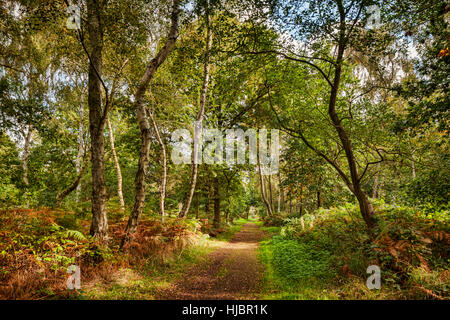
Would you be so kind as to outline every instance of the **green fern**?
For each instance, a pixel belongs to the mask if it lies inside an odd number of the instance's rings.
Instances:
[[[86,240],[86,237],[80,231],[74,230],[67,230],[63,232],[62,235],[63,238],[71,238],[78,241]]]

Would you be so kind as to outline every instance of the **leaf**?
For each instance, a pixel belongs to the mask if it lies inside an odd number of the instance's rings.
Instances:
[[[421,267],[428,272],[430,271],[430,269],[428,265],[428,263],[425,258],[424,258],[418,253],[416,253],[416,255],[420,262],[420,267]]]
[[[86,240],[85,236],[79,231],[75,230],[68,230],[63,233],[63,238],[71,238],[78,241]]]
[[[420,241],[425,243],[430,244],[433,242],[431,239],[427,238],[420,238]]]
[[[388,251],[391,255],[397,259],[398,259],[398,252],[392,247],[388,247]]]

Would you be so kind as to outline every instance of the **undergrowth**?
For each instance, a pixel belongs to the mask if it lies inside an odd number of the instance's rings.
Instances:
[[[38,210],[28,209],[13,209],[0,211],[0,299],[79,299],[86,295],[85,288],[90,288],[95,284],[108,284],[121,283],[120,276],[123,272],[135,274],[145,278],[159,276],[163,273],[167,275],[176,274],[176,270],[207,251],[201,245],[207,235],[201,233],[202,222],[194,219],[168,219],[163,225],[158,217],[145,217],[141,220],[133,242],[125,251],[119,251],[119,246],[126,223],[126,213],[110,212],[109,231],[110,237],[106,245],[89,236],[89,218],[81,212],[71,212],[43,208]],[[72,265],[78,265],[81,270],[82,291],[68,291],[66,283],[68,277],[67,268]],[[229,233],[236,232],[225,229]]]
[[[231,225],[226,228],[224,232],[218,234],[216,237],[217,240],[228,241],[238,232],[242,229],[243,225],[247,223],[248,221],[244,219],[240,219],[238,220],[237,220]]]
[[[260,259],[266,265],[265,298],[274,299],[449,299],[449,245],[450,237],[447,213],[437,212],[433,214],[421,212],[410,208],[389,206],[381,203],[377,207],[378,226],[374,240],[369,237],[366,227],[360,218],[357,206],[353,205],[326,210],[322,209],[310,215],[285,220],[280,230],[280,235],[262,243],[260,250]],[[382,283],[381,290],[369,290],[366,285],[367,269],[371,265],[380,266]]]

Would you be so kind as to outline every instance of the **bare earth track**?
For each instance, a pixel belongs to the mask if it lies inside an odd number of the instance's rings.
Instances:
[[[230,299],[256,299],[259,292],[264,269],[257,259],[258,242],[262,240],[264,234],[255,223],[247,223],[243,227],[230,241],[210,254],[205,264],[195,265],[185,273],[181,279],[169,288],[162,289],[157,293],[156,298],[162,300],[166,299],[170,300],[179,299],[185,300]]]

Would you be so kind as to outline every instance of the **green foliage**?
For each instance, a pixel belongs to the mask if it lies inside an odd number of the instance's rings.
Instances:
[[[187,225],[188,230],[190,230],[194,232],[196,232],[201,229],[201,225],[200,221],[194,218],[190,218],[192,219],[186,219],[185,222],[186,227]]]
[[[273,237],[269,245],[273,246],[272,263],[277,276],[289,285],[296,286],[300,285],[304,282],[312,281],[325,280],[333,276],[333,270],[329,267],[330,253],[322,248],[317,246],[313,243],[300,243],[295,240],[287,240],[280,237]]]
[[[380,297],[403,298],[441,298],[448,295],[449,286],[445,280],[449,267],[448,257],[450,253],[447,243],[450,237],[449,216],[448,211],[436,211],[431,214],[412,208],[393,206],[377,200],[376,205],[378,227],[375,238],[370,239],[365,226],[358,218],[358,206],[351,204],[327,210],[322,209],[317,212],[312,227],[306,223],[304,228],[299,218],[287,219],[279,235],[264,243],[260,251],[262,259],[271,272],[278,291],[293,294],[295,284],[300,292],[295,298],[301,298],[304,284],[309,297],[311,293],[314,299],[324,297],[323,290],[332,290],[328,294],[344,297],[374,298],[364,284],[367,277],[366,269],[370,264],[378,265],[382,271],[382,290]],[[327,279],[322,282],[316,279]],[[353,282],[358,279],[359,285]]]
[[[228,241],[238,232],[242,229],[243,223],[238,223],[238,224],[226,227],[225,232],[223,232],[217,235],[216,239],[221,240]]]
[[[433,170],[431,171],[425,172],[419,177],[415,179],[405,187],[405,191],[408,198],[411,203],[416,203],[429,212],[435,212],[436,210],[449,208],[449,196],[448,191],[450,188],[450,184],[447,173],[448,172]]]
[[[444,0],[437,0],[427,10],[423,10],[420,2],[410,1],[408,5],[412,9],[404,12],[406,18],[404,22],[412,39],[416,42],[416,49],[421,57],[414,60],[415,73],[403,81],[402,86],[398,89],[398,93],[408,101],[407,112],[399,116],[395,126],[397,131],[410,130],[416,133],[424,132],[428,127],[434,127],[443,132],[449,132],[449,97],[448,93],[450,64],[448,29],[448,3]],[[415,15],[412,20],[410,15]]]
[[[135,254],[142,258],[201,228],[201,220],[212,218],[214,198],[218,197],[222,222],[226,216],[231,225],[223,223],[218,238],[229,240],[245,221],[241,217],[262,218],[265,232],[282,235],[263,245],[266,261],[282,287],[306,285],[314,292],[324,278],[333,283],[344,271],[362,281],[368,263],[378,263],[383,269],[387,286],[395,290],[404,289],[406,294],[449,295],[441,280],[442,270],[448,270],[449,176],[449,70],[448,3],[438,0],[426,6],[419,0],[389,1],[344,1],[340,9],[339,2],[328,0],[272,0],[266,1],[209,2],[213,43],[209,68],[205,68],[205,1],[195,2],[191,14],[183,4],[175,48],[151,79],[143,102],[154,116],[167,152],[166,226],[160,223],[159,204],[162,150],[152,129],[147,132],[151,138],[141,236],[135,243]],[[76,181],[82,160],[97,157],[90,151],[89,122],[93,110],[89,110],[89,60],[75,31],[65,28],[66,8],[64,1],[0,1],[0,209],[55,207],[58,195]],[[102,80],[111,95],[115,84],[114,102],[109,114],[121,175],[126,208],[123,212],[118,205],[118,179],[109,132],[105,132],[105,170],[106,204],[111,233],[117,240],[123,228],[118,226],[129,214],[134,202],[135,178],[140,152],[141,138],[133,97],[148,61],[162,45],[167,31],[168,1],[114,0],[97,7],[102,29]],[[78,187],[63,200],[62,207],[74,212],[20,211],[17,217],[0,217],[0,237],[5,273],[20,269],[16,254],[24,260],[46,264],[59,273],[79,255],[93,266],[110,259],[117,242],[104,249],[86,234],[91,217],[92,175],[88,164]],[[221,129],[278,128],[282,131],[279,175],[266,178],[266,195],[275,206],[280,195],[280,212],[269,217],[262,198],[259,177],[253,164],[203,164],[198,167],[197,184],[188,218],[184,221],[174,220],[189,188],[190,165],[175,165],[170,159],[173,143],[170,135],[175,129],[190,128],[197,116],[204,69],[210,69],[210,80],[206,95],[204,126]],[[356,180],[375,206],[378,225],[369,237],[352,192]],[[380,4],[382,27],[371,30],[364,27],[368,19],[367,5]],[[83,32],[86,36],[87,9],[82,5]],[[24,151],[28,127],[30,131],[29,155]],[[339,75],[339,87],[331,85],[336,71]],[[84,44],[89,51],[93,40],[86,37]],[[409,49],[416,49],[417,57],[407,56]],[[335,115],[329,112],[335,94]],[[219,195],[214,194],[215,181],[219,182]],[[345,140],[350,141],[351,150],[344,150]],[[53,292],[45,287],[41,293]]]
[[[20,200],[21,195],[22,191],[13,184],[1,184],[0,187],[0,202],[4,208],[8,208],[9,206],[13,206],[18,205]]]
[[[60,218],[57,218],[56,221],[60,226],[67,229],[71,229],[75,230],[79,228],[80,226],[80,221],[76,214],[66,214]]]
[[[265,216],[263,225],[267,227],[270,226],[278,226],[276,227],[282,226],[285,222],[283,217],[278,215],[273,215],[271,216]]]
[[[269,226],[271,227],[261,227],[261,229],[265,232],[269,234],[275,235],[280,233],[281,227],[273,226]]]
[[[17,148],[11,139],[4,132],[0,130],[0,206],[7,207],[12,205],[16,205],[20,203],[21,194],[19,176],[20,178],[19,165],[20,165]]]
[[[66,230],[61,234],[62,238],[75,239],[73,240],[79,241],[86,240],[86,237],[80,231],[74,230]]]

